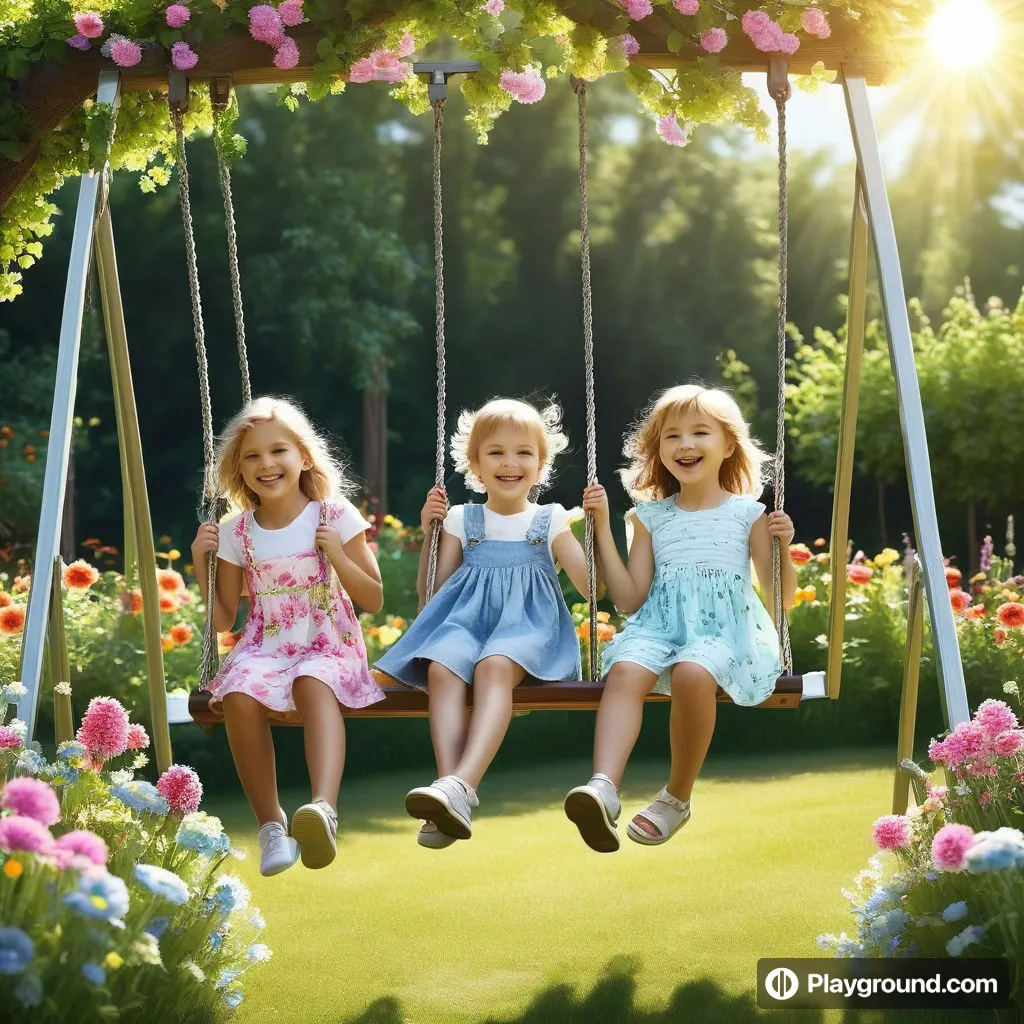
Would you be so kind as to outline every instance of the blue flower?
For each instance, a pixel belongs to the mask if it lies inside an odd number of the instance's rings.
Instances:
[[[950,956],[957,957],[961,955],[968,945],[981,942],[985,936],[985,928],[978,926],[969,926],[946,943],[946,949]]]
[[[244,910],[248,905],[250,897],[250,891],[238,877],[233,875],[223,875],[218,880],[213,890],[212,902],[222,913],[227,914],[235,910]]]
[[[146,926],[144,930],[158,940],[160,939],[168,927],[170,919],[166,916],[161,916],[153,918]]]
[[[1002,827],[994,831],[980,832],[975,835],[974,842],[964,856],[964,862],[969,872],[976,874],[1008,868],[1024,866],[1024,837],[1019,830],[1008,827]]]
[[[44,771],[47,767],[47,763],[44,756],[39,752],[33,749],[25,749],[19,755],[16,761],[15,766],[17,771],[35,776]]]
[[[176,835],[176,843],[183,848],[210,857],[228,852],[230,842],[219,819],[204,812],[193,812],[184,817]]]
[[[39,976],[32,974],[28,974],[21,978],[13,990],[13,996],[20,1004],[26,1007],[37,1007],[42,1004],[43,986]]]
[[[223,968],[215,986],[216,989],[226,988],[234,982],[240,974],[239,970],[232,968]]]
[[[188,902],[189,896],[189,890],[187,884],[175,873],[155,865],[137,864],[134,873],[136,878],[150,891],[172,903],[182,905]]]
[[[257,963],[261,963],[269,961],[272,956],[272,952],[269,946],[263,943],[255,943],[247,950],[247,958],[251,961]]]
[[[49,781],[54,785],[68,785],[73,784],[78,781],[80,774],[79,769],[64,761],[59,761],[52,765],[48,766],[44,774]]]
[[[76,740],[71,740],[60,743],[57,749],[57,756],[60,761],[68,761],[78,758],[83,758],[86,753],[86,749],[84,745]]]
[[[961,901],[950,904],[942,913],[942,917],[945,922],[950,923],[957,921],[966,916],[967,912],[967,905],[965,901]]]
[[[106,874],[95,877],[82,876],[78,890],[64,897],[64,901],[76,911],[84,916],[105,921],[118,926],[124,925],[122,919],[129,907],[129,895],[127,887],[123,880],[111,874]]]
[[[220,930],[212,932],[209,938],[209,946],[215,951],[219,951],[223,944],[225,933]]]
[[[224,998],[225,1003],[229,1008],[234,1009],[238,1007],[242,1002],[244,998],[243,993],[239,987],[225,993]]]
[[[0,927],[0,974],[9,975],[19,974],[25,971],[34,958],[35,949],[33,941],[25,931],[15,927]]]
[[[104,984],[106,975],[104,970],[100,965],[90,962],[84,964],[81,969],[82,975],[91,983],[97,986]]]
[[[111,795],[132,809],[141,812],[147,812],[158,815],[165,815],[169,812],[170,806],[168,802],[157,790],[152,784],[145,781],[132,781],[111,788]]]

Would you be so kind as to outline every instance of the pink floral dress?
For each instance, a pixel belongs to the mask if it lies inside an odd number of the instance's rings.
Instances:
[[[385,697],[369,670],[363,638],[353,605],[324,553],[314,549],[259,562],[255,559],[251,530],[253,512],[242,514],[233,530],[243,550],[250,603],[243,634],[208,687],[217,704],[227,692],[244,692],[275,712],[295,710],[291,686],[299,676],[311,676],[325,683],[344,707],[366,707]],[[343,516],[343,510],[331,502],[321,502],[320,523],[332,522]]]

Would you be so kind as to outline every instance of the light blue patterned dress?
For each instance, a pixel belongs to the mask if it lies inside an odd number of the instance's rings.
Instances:
[[[470,684],[476,664],[488,656],[503,655],[518,664],[538,680],[556,681],[580,677],[580,648],[571,617],[563,599],[556,569],[548,545],[551,505],[539,506],[523,541],[487,540],[483,504],[466,504],[464,515],[466,541],[462,562],[416,618],[406,633],[384,654],[374,667],[410,686],[426,688],[429,662],[436,661]]]
[[[676,506],[675,496],[638,506],[634,513],[652,535],[655,570],[647,599],[608,647],[604,661],[606,667],[622,661],[635,663],[659,675],[654,692],[670,693],[671,666],[684,661],[702,665],[738,705],[758,705],[771,694],[781,670],[776,629],[751,580],[749,537],[751,526],[765,512],[765,505],[746,495],[733,495],[714,509],[687,511]]]

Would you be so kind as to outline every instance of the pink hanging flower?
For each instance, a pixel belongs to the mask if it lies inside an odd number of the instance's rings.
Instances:
[[[762,33],[767,30],[772,21],[766,12],[759,10],[752,10],[745,13],[741,20],[741,25],[744,32],[751,38]]]
[[[385,50],[374,52],[374,78],[396,84],[405,80],[408,76],[411,66],[399,60],[397,52]]]
[[[127,743],[127,749],[131,751],[136,751],[148,748],[150,744],[150,739],[145,729],[141,724],[135,723],[129,725]]]
[[[111,43],[110,50],[110,57],[114,63],[121,67],[132,67],[140,63],[142,58],[142,48],[137,42],[124,38],[118,38]]]
[[[104,24],[102,18],[96,12],[86,11],[74,15],[74,21],[77,32],[86,39],[94,39],[99,37],[104,31]]]
[[[10,852],[23,851],[48,856],[53,850],[54,840],[47,827],[32,818],[19,815],[0,818],[0,848]]]
[[[880,850],[891,850],[902,849],[909,845],[912,835],[912,823],[906,815],[884,815],[876,820],[873,827],[873,839]]]
[[[689,136],[686,130],[678,124],[675,114],[659,117],[656,123],[657,134],[667,144],[679,147],[685,147],[689,141]]]
[[[416,42],[411,32],[405,29],[397,48],[397,55],[404,58],[413,54],[416,48]]]
[[[804,31],[819,38],[824,39],[830,36],[831,30],[825,13],[817,8],[808,8],[801,14],[801,23]]]
[[[77,34],[65,40],[66,44],[71,47],[82,51],[86,51],[90,49],[91,44],[88,38],[80,34]]]
[[[302,0],[284,0],[277,9],[277,12],[281,21],[284,26],[291,27],[299,25],[304,19],[302,8]]]
[[[936,867],[946,871],[958,871],[964,866],[964,855],[974,842],[974,831],[969,826],[958,824],[946,824],[936,833],[932,845],[932,857]]]
[[[1019,725],[1015,714],[1009,706],[1003,701],[994,699],[987,699],[980,704],[974,716],[974,722],[981,726],[989,737],[994,737],[1005,731],[1014,729]]]
[[[189,21],[191,16],[189,8],[181,4],[175,3],[168,7],[166,14],[166,22],[169,27],[176,29],[183,27]]]
[[[178,41],[173,44],[171,48],[172,65],[179,70],[185,71],[190,70],[195,67],[198,62],[198,55],[190,48],[189,44],[183,41]]]
[[[653,13],[653,6],[650,0],[618,0],[631,20],[638,21],[644,19]]]
[[[283,25],[277,10],[267,4],[259,4],[249,10],[250,35],[255,39],[276,48],[280,47],[284,40],[285,36]]]
[[[9,726],[5,725],[0,725],[0,750],[5,749],[18,749],[22,744],[22,738],[16,731]]]
[[[638,54],[640,50],[639,43],[633,35],[629,34],[624,34],[619,41],[619,48],[624,55],[628,58],[632,58]]]
[[[189,766],[172,765],[160,777],[156,786],[157,790],[170,804],[171,811],[183,814],[192,813],[198,809],[203,793],[203,788],[198,776]]]
[[[677,11],[684,15],[691,16],[698,13],[700,5],[698,0],[673,0],[673,5]]]
[[[1009,757],[1018,753],[1024,745],[1024,734],[1019,730],[1010,730],[1000,733],[995,739],[993,745],[995,751],[998,756],[1005,757]]]
[[[109,852],[106,844],[102,838],[92,832],[83,830],[75,830],[59,837],[56,841],[56,848],[73,855],[83,857],[95,865],[104,866],[107,862]]]
[[[797,35],[793,33],[781,33],[781,37],[778,41],[778,49],[790,56],[795,54],[800,47],[801,43]]]
[[[493,16],[498,17],[503,12],[505,5],[503,0],[488,0],[485,4],[484,3],[480,9]]]
[[[717,53],[722,51],[728,43],[728,36],[725,30],[721,28],[715,27],[707,30],[701,34],[700,39],[701,46],[707,53]]]
[[[119,755],[127,749],[128,743],[129,722],[127,712],[117,699],[97,697],[91,700],[75,738],[84,745],[91,756],[103,760]]]
[[[275,66],[280,69],[291,69],[298,65],[300,56],[298,48],[294,39],[286,37],[282,43],[277,49],[275,54],[274,61]]]
[[[52,826],[60,820],[60,806],[56,795],[50,786],[44,781],[28,777],[17,777],[10,780],[0,792],[0,806],[15,813],[32,819],[45,826]]]
[[[351,66],[349,73],[349,81],[353,83],[365,83],[371,81],[374,76],[374,62],[372,57],[366,57],[358,61]]]
[[[508,70],[502,72],[499,81],[500,86],[517,101],[524,104],[531,104],[537,102],[546,94],[546,83],[540,74],[540,70],[535,66],[530,66],[520,73]]]

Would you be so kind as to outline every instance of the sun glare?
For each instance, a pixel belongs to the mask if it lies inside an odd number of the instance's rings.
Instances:
[[[996,16],[983,0],[945,0],[936,12],[929,27],[929,41],[937,57],[947,66],[963,68],[975,67],[989,58],[995,50],[999,40],[999,26]]]

